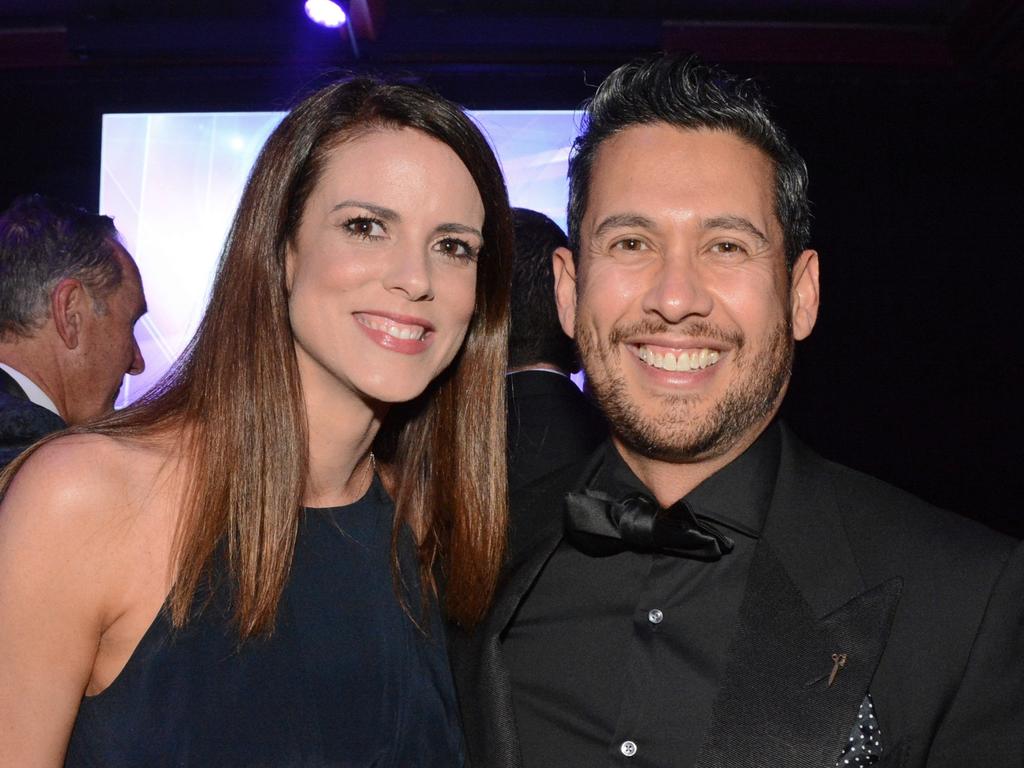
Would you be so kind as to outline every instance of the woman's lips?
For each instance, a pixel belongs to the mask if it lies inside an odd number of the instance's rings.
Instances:
[[[415,354],[427,349],[434,334],[433,326],[425,320],[404,316],[366,312],[356,312],[354,316],[359,326],[369,338],[385,348],[394,351],[409,354]]]

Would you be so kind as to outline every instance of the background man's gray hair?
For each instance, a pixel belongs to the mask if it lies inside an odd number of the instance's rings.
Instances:
[[[30,335],[45,323],[49,315],[50,293],[61,279],[72,278],[80,280],[87,290],[97,311],[105,311],[104,298],[119,285],[123,277],[123,269],[117,254],[118,233],[110,217],[89,213],[83,209],[61,201],[36,194],[18,198],[0,217],[0,339]]]

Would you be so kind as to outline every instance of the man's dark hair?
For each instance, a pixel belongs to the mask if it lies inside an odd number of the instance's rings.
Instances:
[[[77,278],[86,287],[95,306],[101,312],[104,308],[103,299],[120,284],[124,273],[115,246],[118,234],[110,217],[88,213],[83,209],[65,202],[36,194],[19,197],[0,217],[0,338],[29,335],[43,324],[49,315],[50,292],[59,281],[66,278]]]
[[[807,196],[808,177],[805,163],[770,116],[767,106],[754,81],[736,77],[717,67],[706,65],[695,57],[659,55],[636,59],[618,68],[608,76],[585,106],[582,131],[575,141],[569,163],[569,199],[568,216],[569,234],[574,257],[578,259],[580,251],[580,229],[587,204],[592,168],[599,147],[607,139],[627,128],[639,125],[662,123],[688,130],[709,129],[730,132],[764,152],[773,164],[775,212],[783,230],[786,261],[789,267],[807,246],[810,234],[810,208]]]
[[[561,228],[544,214],[524,208],[514,208],[515,254],[513,264],[511,298],[511,325],[509,343],[509,368],[516,368],[547,362],[569,373],[578,369],[572,340],[562,331],[555,302],[552,255],[556,248],[567,246],[567,238]]]

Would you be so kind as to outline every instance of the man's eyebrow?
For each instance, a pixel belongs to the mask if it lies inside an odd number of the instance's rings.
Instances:
[[[594,232],[595,237],[602,235],[610,230],[621,227],[633,227],[650,230],[656,229],[654,221],[647,217],[640,214],[632,213],[624,213],[620,214],[614,214],[607,217],[597,226]]]
[[[770,242],[765,234],[760,230],[749,220],[741,216],[725,215],[702,220],[701,225],[704,230],[716,229],[735,230],[744,232],[753,236],[760,240],[764,246],[769,246]]]
[[[349,199],[340,202],[332,207],[331,212],[350,207],[363,208],[382,220],[392,222],[401,220],[400,214],[392,209],[377,205],[369,202]]]

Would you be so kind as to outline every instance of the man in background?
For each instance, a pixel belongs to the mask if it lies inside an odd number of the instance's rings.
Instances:
[[[139,270],[121,243],[111,219],[39,194],[19,198],[0,217],[0,467],[5,466],[31,443],[51,432],[96,418],[111,410],[125,374],[136,375],[144,370],[144,360],[134,336],[134,325],[147,309]]]
[[[568,245],[566,236],[555,222],[541,213],[517,207],[513,211],[516,243],[511,294],[511,322],[507,387],[508,413],[509,487],[515,489],[590,454],[606,435],[606,429],[599,413],[570,379],[570,374],[580,370],[573,342],[562,330],[555,305],[552,263],[555,251]]]

